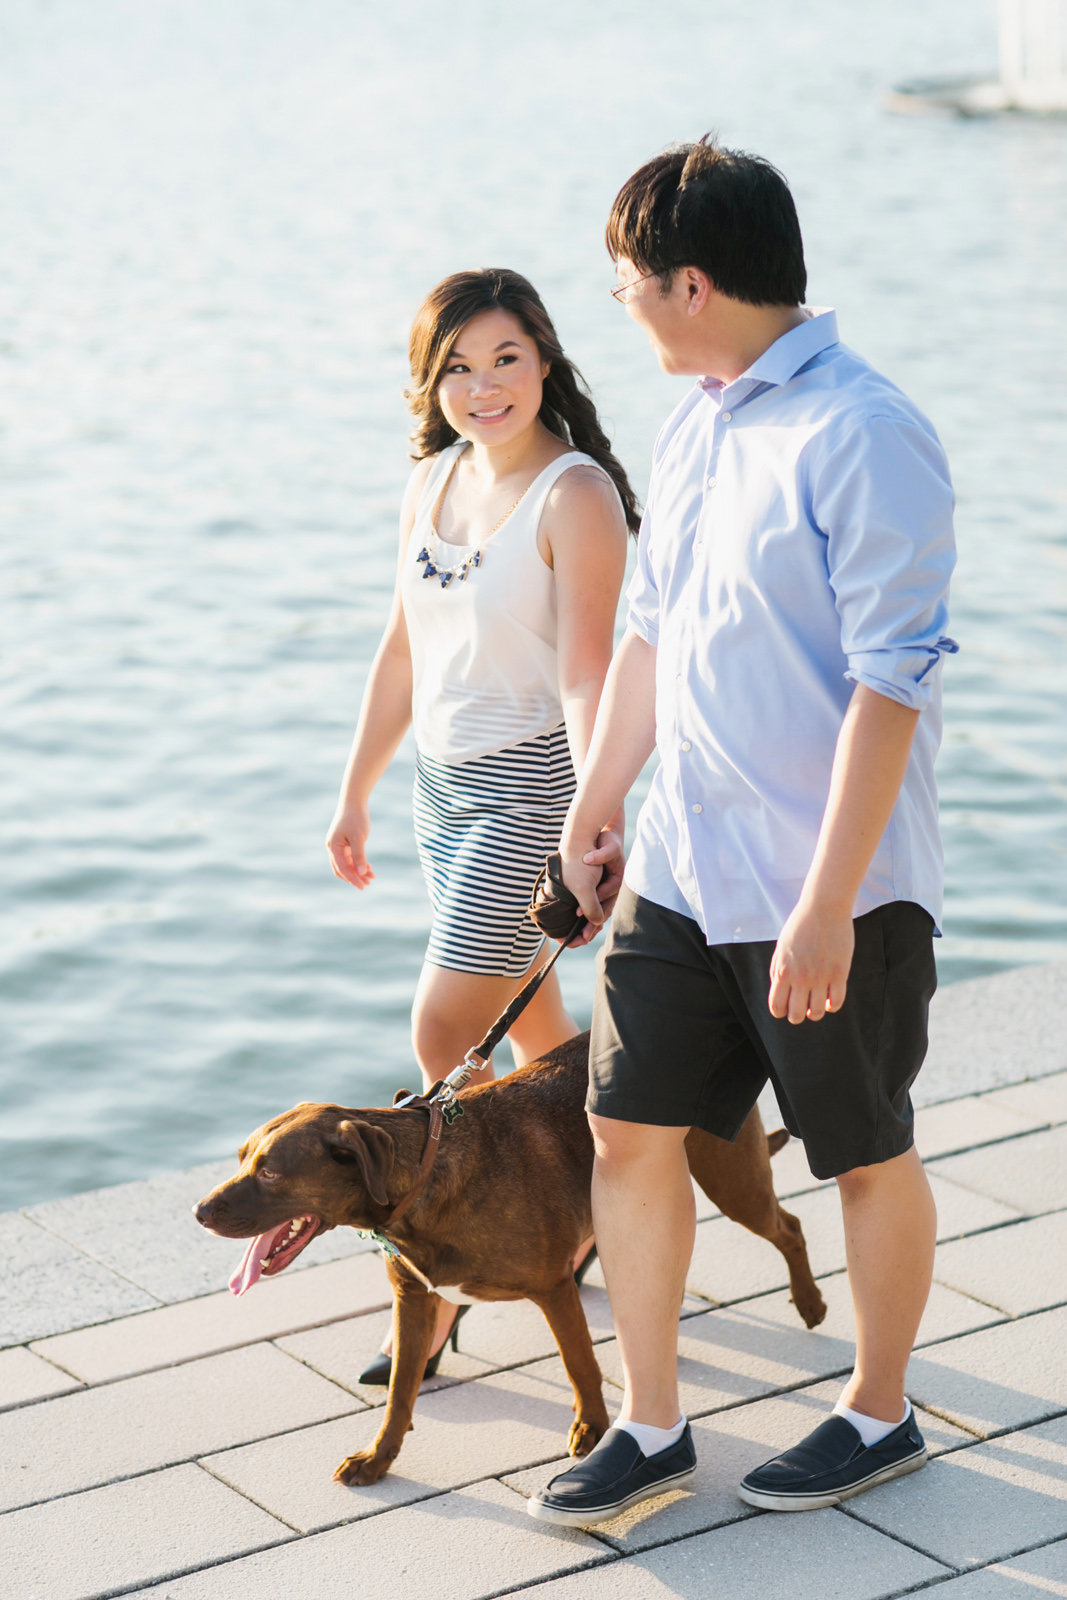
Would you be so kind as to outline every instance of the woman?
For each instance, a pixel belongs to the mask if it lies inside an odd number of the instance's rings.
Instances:
[[[416,745],[414,811],[418,851],[435,913],[413,1007],[412,1043],[427,1086],[453,1069],[507,1006],[536,957],[541,940],[526,911],[536,873],[557,839],[590,738],[612,646],[614,619],[624,570],[626,529],[638,527],[634,495],[597,419],[595,408],[532,286],[516,272],[489,269],[453,274],[432,290],[414,320],[410,344],[415,460],[401,513],[399,565],[392,610],[370,672],[327,846],[335,874],[361,890],[375,877],[366,854],[370,794],[413,720]],[[576,1032],[552,973],[508,1034],[517,1065],[535,1059]],[[431,1354],[433,1365],[456,1313],[443,1305]],[[604,824],[621,832],[621,816]]]

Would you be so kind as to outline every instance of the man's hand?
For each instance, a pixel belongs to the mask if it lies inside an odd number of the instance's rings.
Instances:
[[[854,930],[851,915],[806,904],[801,901],[791,914],[781,932],[771,962],[768,1004],[772,1015],[797,1025],[806,1019],[818,1021],[828,1012],[838,1012],[844,1001],[854,947]]]
[[[800,899],[783,927],[771,962],[769,1008],[773,1016],[798,1024],[806,1018],[816,1021],[843,1004],[855,945],[851,912],[864,877],[891,816],[904,778],[919,712],[891,700],[860,683],[853,692],[837,739],[828,800],[813,858]]]
[[[580,934],[572,942],[573,946],[588,943],[596,936],[610,915],[622,884],[625,861],[622,839],[614,829],[606,828],[599,833],[592,848],[580,853],[572,844],[569,853],[566,841],[561,841],[560,849],[563,881],[575,896],[587,920]]]

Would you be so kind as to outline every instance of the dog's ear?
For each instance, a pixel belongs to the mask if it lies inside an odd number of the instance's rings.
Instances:
[[[395,1150],[393,1139],[384,1130],[366,1121],[357,1119],[345,1119],[337,1124],[332,1136],[326,1139],[327,1150],[333,1159],[342,1163],[355,1163],[359,1167],[369,1196],[379,1205],[389,1205],[389,1198],[385,1186],[394,1164]]]

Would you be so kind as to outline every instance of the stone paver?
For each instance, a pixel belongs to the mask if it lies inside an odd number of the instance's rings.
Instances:
[[[739,1307],[764,1322],[778,1324],[785,1333],[798,1335],[802,1342],[799,1348],[803,1362],[825,1362],[823,1370],[838,1370],[842,1347],[847,1347],[850,1361],[854,1329],[851,1296],[846,1275],[842,1273],[819,1280],[819,1287],[827,1306],[827,1316],[815,1330],[806,1330],[800,1321],[786,1289],[760,1297]],[[1003,1313],[935,1282],[931,1289],[916,1341],[918,1348],[1005,1320]],[[807,1354],[808,1344],[820,1345],[824,1341],[836,1341],[825,1357]]]
[[[71,1391],[81,1386],[67,1374],[32,1353],[23,1346],[0,1351],[0,1410]]]
[[[679,1334],[679,1388],[681,1409],[690,1417],[718,1410],[775,1390],[789,1388],[852,1369],[851,1306],[846,1304],[847,1290],[834,1296],[842,1314],[830,1321],[831,1332],[807,1331],[791,1306],[776,1305],[777,1316],[762,1313],[763,1300],[714,1310],[683,1322]],[[623,1382],[618,1345],[613,1341],[597,1348],[602,1371],[614,1382]]]
[[[915,1118],[915,1143],[925,1161],[1018,1135],[1044,1125],[1050,1119],[999,1103],[998,1093],[917,1108]]]
[[[0,1216],[0,1258],[3,1262],[3,1292],[0,1296],[0,1347],[15,1346],[56,1331],[103,1321],[155,1306],[159,1302],[142,1289],[18,1212]]]
[[[381,1424],[381,1413],[364,1414],[209,1457],[202,1463],[223,1480],[293,1526],[306,1530],[326,1527],[486,1478],[514,1471],[563,1454],[572,1417],[570,1390],[530,1369],[493,1374],[458,1387],[419,1396],[412,1428],[391,1471],[376,1485],[346,1489],[330,1480],[341,1459],[369,1445]]]
[[[913,1401],[984,1437],[1011,1428],[1022,1428],[1067,1410],[1067,1365],[1062,1357],[1067,1344],[1067,1307],[1000,1324],[915,1353],[909,1366],[908,1383]]]
[[[365,1405],[379,1407],[386,1403],[386,1387],[361,1384],[358,1375],[380,1348],[391,1326],[392,1317],[390,1312],[352,1318],[328,1324],[306,1333],[283,1337],[275,1341],[280,1348],[323,1376],[347,1389]],[[459,1351],[445,1350],[437,1375],[423,1382],[421,1393],[433,1392],[483,1375],[493,1370],[489,1364],[466,1353],[463,1336],[466,1320],[461,1329]]]
[[[191,1213],[194,1204],[236,1168],[234,1161],[221,1161],[198,1168],[45,1203],[28,1209],[24,1215],[167,1305],[224,1289],[243,1251],[243,1242],[218,1238],[200,1227]],[[370,1248],[351,1229],[338,1229],[313,1241],[290,1271],[297,1272],[317,1262],[338,1259]]]
[[[735,1486],[747,1471],[803,1436],[825,1417],[840,1393],[841,1383],[832,1381],[695,1420],[691,1423],[698,1462],[696,1477],[666,1495],[633,1507],[612,1521],[598,1526],[596,1533],[624,1555],[750,1517],[761,1515],[739,1499]],[[970,1435],[921,1411],[918,1418],[932,1455],[970,1441]],[[504,1481],[528,1498],[570,1464],[562,1457],[553,1462],[507,1477]]]
[[[272,1338],[358,1312],[390,1306],[391,1291],[380,1256],[375,1252],[262,1281],[240,1299],[225,1291],[89,1329],[63,1334],[34,1344],[32,1349],[88,1382],[100,1383]]]
[[[84,1600],[88,1596],[108,1594],[293,1538],[289,1529],[194,1466],[186,1465],[0,1516],[0,1591],[6,1600]]]
[[[921,1493],[909,1492],[905,1479],[882,1485],[847,1505],[850,1514],[956,1568],[981,1565],[1063,1535],[1067,1527],[1067,1418],[1061,1418],[990,1442],[962,1449],[931,1463],[923,1470]]]
[[[304,1600],[425,1600],[429,1595],[449,1600],[477,1600],[613,1557],[604,1545],[579,1531],[553,1528],[529,1518],[519,1498],[502,1484],[492,1481],[307,1538],[298,1542],[160,1586],[137,1591],[134,1600],[272,1600],[276,1596]],[[883,1537],[864,1529],[871,1540]]]
[[[0,1414],[0,1509],[21,1506],[175,1463],[262,1436],[358,1409],[352,1397],[269,1345],[259,1345]]]
[[[1055,1124],[1067,1122],[1067,1071],[1054,1074],[1011,1085],[1007,1088],[995,1091],[988,1097],[990,1102],[1015,1114]]]
[[[1020,1600],[1067,1593],[1067,1208],[1060,1176],[1067,1162],[1067,1050],[1058,1016],[1067,997],[1067,964],[956,986],[935,998],[930,1059],[917,1085],[917,1133],[940,1211],[936,1277],[907,1380],[933,1460],[919,1473],[828,1511],[792,1518],[757,1512],[737,1499],[737,1478],[800,1437],[826,1415],[853,1360],[853,1330],[836,1185],[817,1183],[796,1140],[774,1158],[775,1187],[802,1221],[829,1315],[819,1330],[806,1331],[789,1301],[782,1257],[698,1198],[700,1225],[679,1329],[683,1402],[693,1420],[699,1470],[692,1482],[593,1531],[555,1529],[529,1519],[523,1499],[560,1470],[571,1413],[571,1388],[543,1317],[531,1304],[475,1306],[417,1401],[414,1423],[392,1472],[374,1487],[346,1489],[331,1482],[334,1466],[376,1433],[386,1392],[357,1381],[390,1322],[382,1263],[353,1232],[338,1229],[287,1273],[237,1302],[222,1290],[242,1247],[198,1230],[189,1207],[233,1165],[227,1161],[0,1218],[5,1274],[0,1350],[0,1593],[4,1600],[90,1600],[120,1593],[161,1600],[351,1599],[483,1600],[510,1592],[552,1600],[693,1600],[711,1593],[771,1600],[894,1600],[917,1589],[953,1600]],[[601,1271],[594,1265],[582,1290],[611,1414],[620,1402],[621,1370]],[[768,1093],[761,1102],[767,1128],[780,1125]],[[1050,1074],[1019,1082],[1038,1062]]]
[[[932,1600],[997,1600],[1051,1600],[1055,1597],[1067,1597],[1067,1539],[1058,1541],[938,1585],[931,1592]]]
[[[1067,1210],[1008,1226],[994,1249],[987,1234],[948,1242],[938,1249],[935,1276],[942,1283],[1015,1316],[1067,1302]]]
[[[496,1367],[511,1366],[544,1358],[556,1353],[556,1344],[544,1315],[531,1301],[501,1302],[474,1306],[462,1323],[459,1337],[461,1350]],[[604,1288],[591,1285],[582,1288],[582,1299],[593,1342],[611,1338],[614,1330],[607,1294]]]
[[[609,1567],[603,1567],[524,1590],[529,1600],[708,1600],[708,1596],[735,1596],[742,1600],[880,1600],[947,1573],[949,1569],[831,1509],[795,1516],[756,1515],[716,1530],[628,1557]]]
[[[827,1305],[827,1317],[815,1330],[808,1330],[800,1320],[786,1290],[709,1312],[681,1323],[679,1338],[680,1378],[684,1388],[683,1409],[695,1415],[774,1389],[786,1389],[851,1369],[854,1357],[854,1320],[847,1277],[843,1274],[818,1282]],[[1003,1320],[1003,1315],[962,1295],[934,1285],[919,1333],[919,1345],[944,1340]],[[599,1364],[609,1381],[623,1381],[617,1346],[613,1340],[597,1347]]]
[[[497,1368],[517,1365],[545,1358],[557,1352],[556,1344],[544,1315],[531,1301],[489,1303],[473,1306],[461,1326],[459,1337],[460,1351]],[[599,1267],[594,1265],[580,1291],[592,1341],[596,1344],[613,1337],[614,1329],[610,1305]],[[703,1314],[707,1309],[707,1301],[687,1294],[682,1307],[682,1317]]]
[[[823,1186],[828,1181],[817,1179],[811,1172],[802,1142],[796,1138],[791,1140],[773,1157],[771,1164],[775,1190],[780,1199],[788,1200],[790,1196]]]
[[[727,1219],[717,1217],[699,1224],[687,1281],[688,1291],[721,1303],[729,1303],[782,1287],[789,1281],[785,1261],[777,1249]],[[801,1222],[814,1276],[842,1270],[845,1265],[844,1235],[836,1184],[791,1197],[786,1206]],[[931,1186],[938,1209],[938,1239],[946,1239],[1018,1219],[1021,1210],[971,1191],[931,1173]]]
[[[1067,1188],[1063,1176],[1067,1166],[1067,1124],[977,1150],[935,1161],[928,1169],[932,1181],[935,1175],[974,1192],[976,1196],[989,1197],[1026,1214],[1035,1215],[1067,1207]]]

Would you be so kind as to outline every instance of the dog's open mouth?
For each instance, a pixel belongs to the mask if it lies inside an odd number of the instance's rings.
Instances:
[[[261,1275],[271,1276],[283,1271],[308,1244],[322,1227],[321,1219],[313,1215],[306,1215],[283,1223],[274,1229],[251,1240],[242,1260],[229,1282],[229,1288],[238,1298],[257,1282]]]

